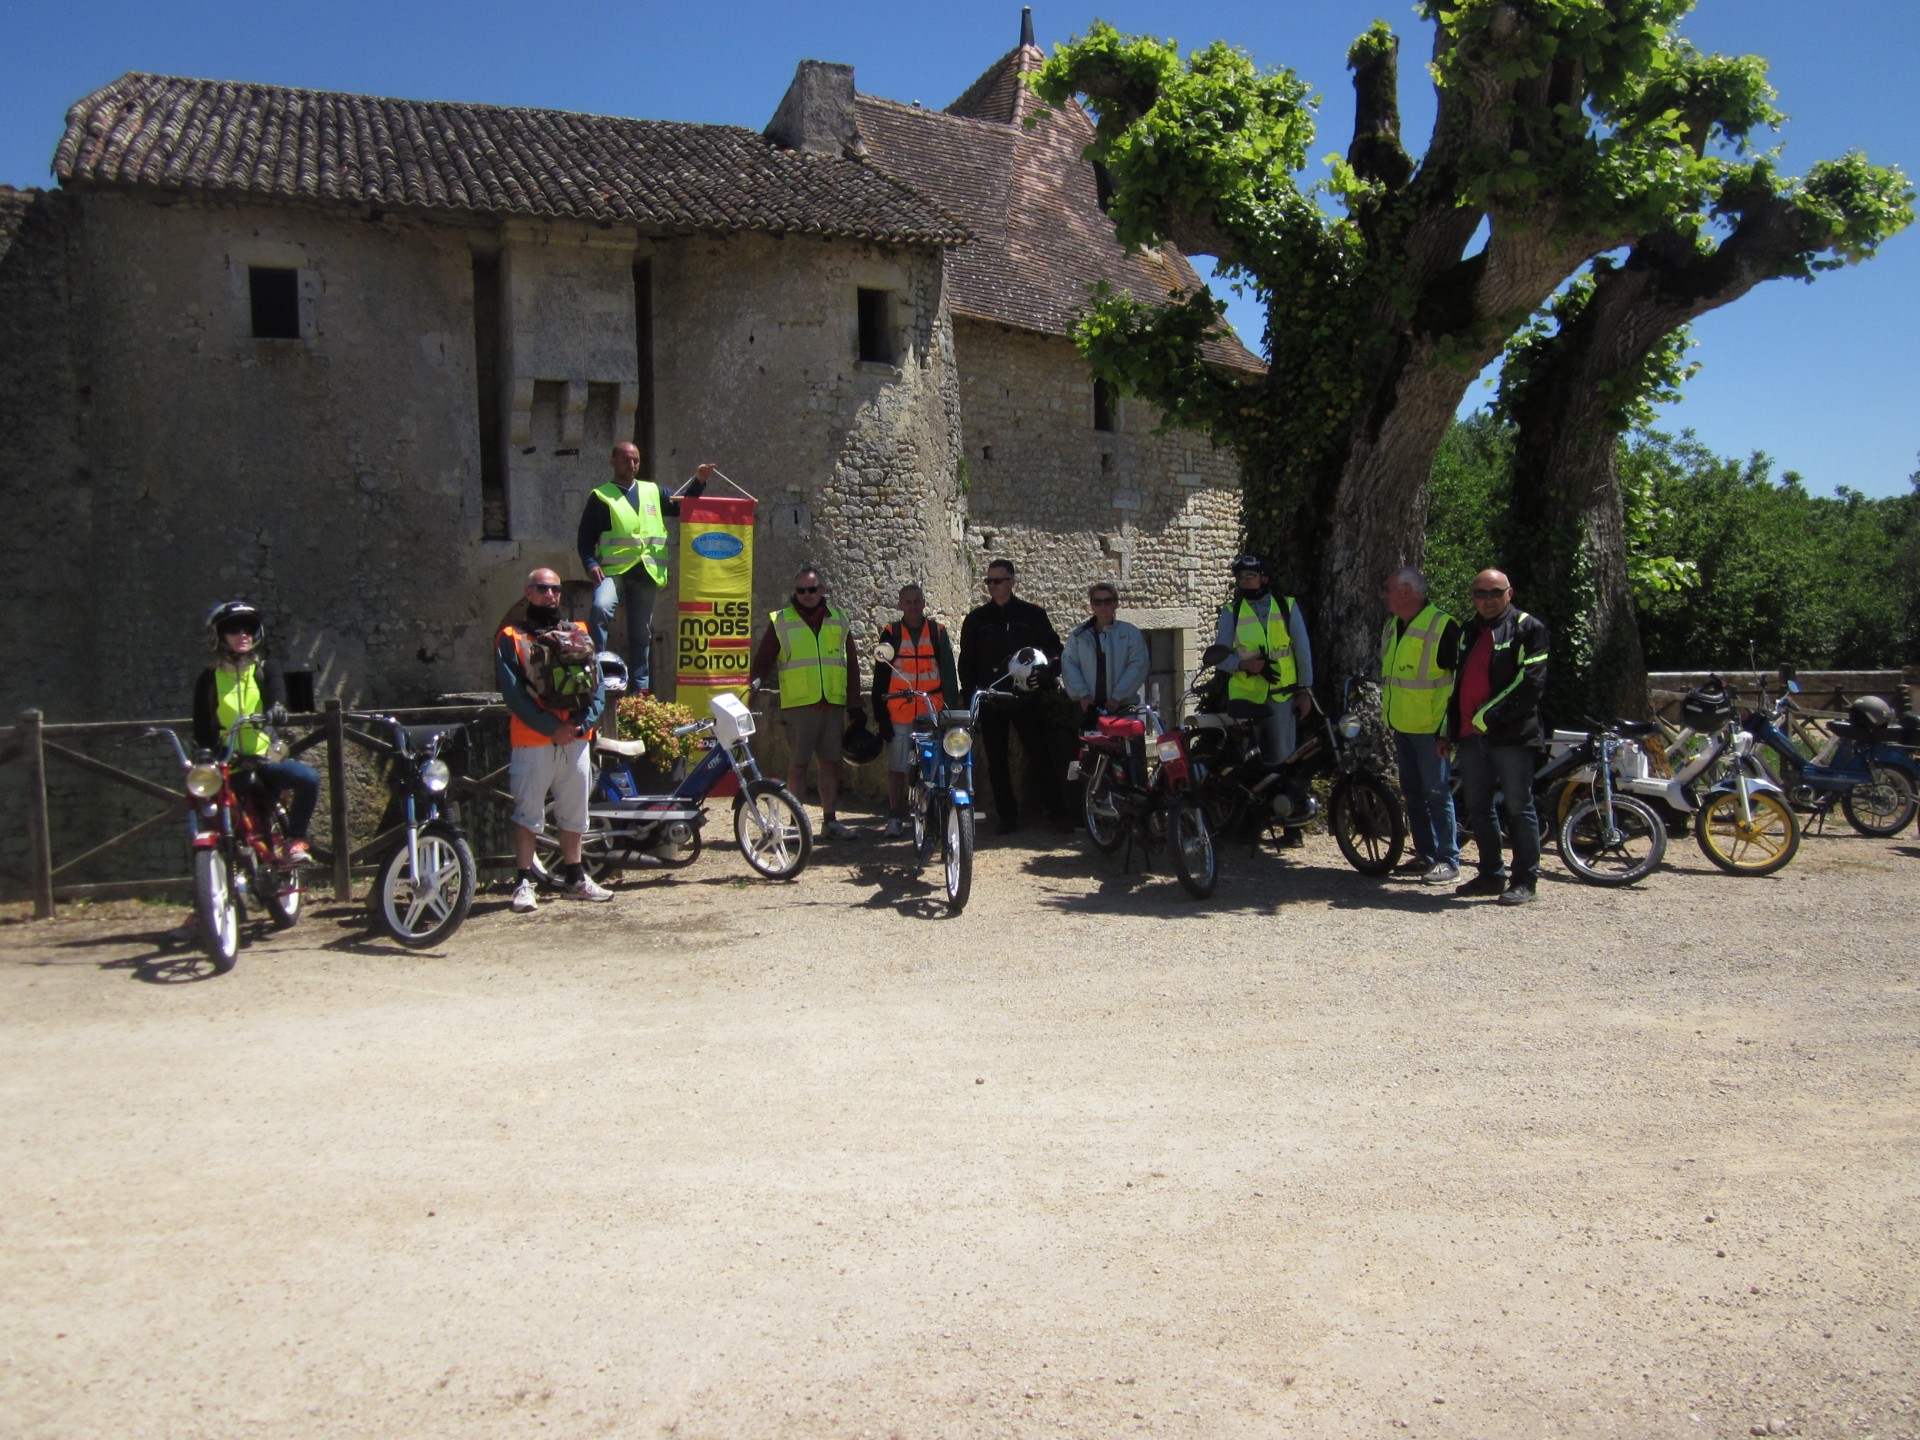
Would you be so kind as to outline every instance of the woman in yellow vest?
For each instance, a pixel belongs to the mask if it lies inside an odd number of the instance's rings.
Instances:
[[[577,548],[585,573],[595,586],[590,606],[588,628],[597,651],[606,649],[614,615],[624,606],[627,616],[625,662],[634,688],[650,692],[651,620],[660,588],[669,574],[666,519],[678,516],[681,498],[700,496],[715,466],[703,462],[681,492],[664,497],[655,482],[640,478],[643,460],[638,444],[623,440],[611,452],[612,479],[592,490],[584,507],[577,533]]]
[[[796,574],[793,594],[787,606],[770,614],[770,622],[755,651],[749,682],[756,687],[777,680],[781,717],[791,749],[786,785],[795,797],[804,797],[807,763],[815,758],[822,815],[821,839],[854,839],[854,832],[836,819],[843,739],[851,715],[864,725],[865,704],[852,678],[858,675],[856,647],[844,612],[828,603],[821,573],[809,565]]]
[[[1444,731],[1461,633],[1459,623],[1429,602],[1428,583],[1420,570],[1409,566],[1391,572],[1380,591],[1390,612],[1381,638],[1383,717],[1393,735],[1414,854],[1401,868],[1432,884],[1449,884],[1458,879],[1459,846],[1448,761],[1438,754],[1433,740]]]
[[[238,599],[215,606],[206,619],[208,637],[216,657],[213,665],[199,676],[194,692],[193,729],[196,746],[224,754],[231,728],[247,715],[268,714],[276,726],[286,722],[286,685],[279,665],[263,657],[264,624],[258,608]],[[299,760],[270,761],[271,736],[257,724],[242,727],[233,752],[267,786],[291,793],[287,822],[289,863],[299,865],[312,864],[307,835],[319,788],[317,772]]]

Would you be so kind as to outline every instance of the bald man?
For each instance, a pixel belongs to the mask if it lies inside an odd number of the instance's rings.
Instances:
[[[1533,774],[1546,741],[1539,713],[1548,662],[1548,627],[1513,604],[1513,588],[1506,573],[1489,568],[1475,576],[1470,590],[1475,614],[1463,628],[1445,728],[1435,741],[1436,753],[1445,760],[1450,754],[1461,775],[1464,805],[1479,855],[1479,874],[1454,892],[1462,897],[1491,897],[1506,905],[1522,905],[1534,901],[1541,847],[1532,791]],[[1511,871],[1504,863],[1494,800],[1496,787],[1502,797],[1513,848]]]

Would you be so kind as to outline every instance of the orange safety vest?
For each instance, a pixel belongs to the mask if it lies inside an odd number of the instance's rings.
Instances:
[[[509,710],[510,744],[514,747],[550,745],[555,743],[552,736],[542,734],[524,722]],[[512,638],[523,681],[532,663],[529,633],[509,624],[501,632]],[[570,718],[570,712],[556,708],[529,692],[529,697],[540,708],[563,719]],[[584,621],[573,620],[567,623],[582,631],[589,629]],[[591,738],[593,732],[589,730],[584,738]]]
[[[883,640],[891,640],[896,652],[885,697],[889,715],[896,725],[908,726],[926,713],[924,706],[909,690],[926,692],[936,716],[944,704],[935,642],[946,633],[938,621],[927,618],[918,641],[910,639],[904,621],[890,624],[881,631]]]

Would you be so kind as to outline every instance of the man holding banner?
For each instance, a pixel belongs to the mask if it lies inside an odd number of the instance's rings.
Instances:
[[[626,609],[627,648],[624,656],[634,683],[640,691],[650,691],[651,622],[658,594],[668,575],[666,518],[680,516],[682,498],[698,498],[715,466],[703,462],[680,494],[663,497],[656,483],[639,477],[644,462],[638,445],[624,440],[611,451],[612,479],[590,492],[577,531],[577,548],[586,574],[594,584],[588,628],[597,649],[605,649],[615,612]]]

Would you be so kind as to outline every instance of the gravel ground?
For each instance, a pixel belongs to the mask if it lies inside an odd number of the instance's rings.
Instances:
[[[231,975],[206,981],[149,937],[181,912],[124,904],[1,926],[0,1434],[23,1436],[1111,1436],[1917,1436],[1920,1055],[1913,918],[1920,849],[1911,837],[1809,837],[1796,864],[1773,879],[1724,878],[1682,841],[1660,874],[1624,893],[1575,884],[1550,856],[1539,905],[1515,911],[1354,876],[1323,836],[1285,858],[1229,852],[1211,902],[1062,842],[983,849],[971,906],[947,920],[897,844],[834,844],[795,886],[767,885],[719,849],[685,872],[630,881],[612,906],[555,905],[519,918],[491,891],[444,953],[400,954],[342,907],[250,941]]]

